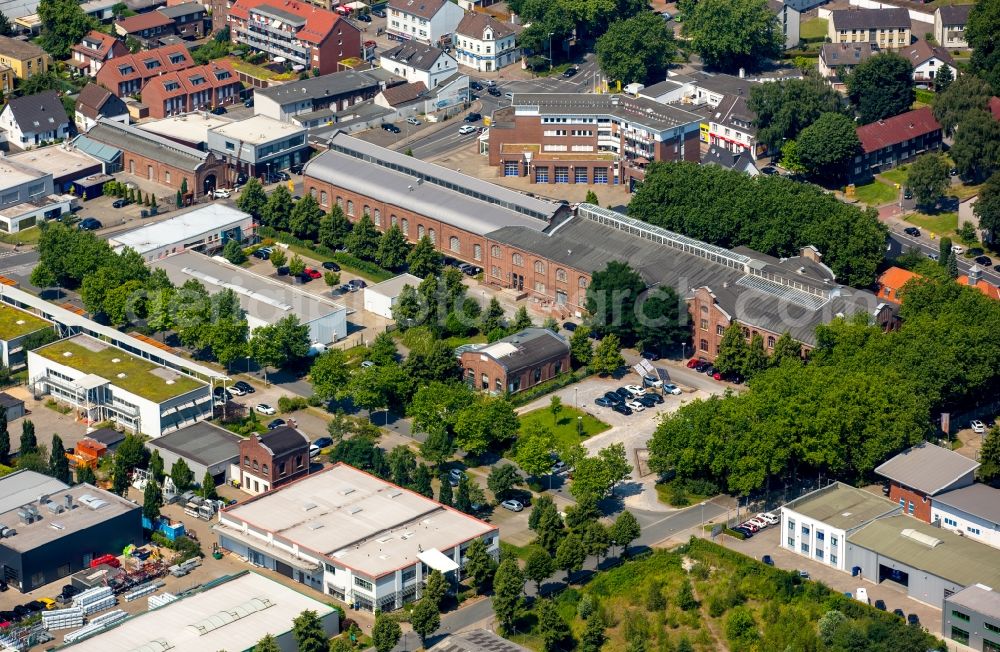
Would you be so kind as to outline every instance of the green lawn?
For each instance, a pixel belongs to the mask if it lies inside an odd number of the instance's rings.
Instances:
[[[878,206],[892,202],[897,198],[897,191],[893,186],[879,181],[874,181],[865,185],[856,187],[855,192],[855,197],[860,201],[866,204],[874,206]]]
[[[41,229],[36,226],[14,233],[0,233],[0,241],[9,244],[34,244],[38,242],[41,234]]]
[[[566,450],[586,439],[607,430],[610,426],[584,411],[576,409],[571,406],[563,405],[557,421],[553,416],[548,407],[542,408],[525,413],[519,417],[522,429],[532,423],[539,423],[546,428],[552,431],[556,441],[556,450]],[[582,435],[577,432],[578,417],[582,417]]]
[[[684,507],[692,505],[696,505],[712,497],[712,495],[700,494],[692,491],[687,487],[685,482],[674,479],[667,482],[657,483],[655,486],[658,499],[661,503],[675,507]]]
[[[904,165],[881,173],[878,176],[891,183],[896,183],[900,185],[900,187],[905,187],[907,182],[908,174],[907,172],[908,166]]]
[[[922,213],[915,213],[910,215],[905,218],[907,222],[938,235],[952,235],[958,226],[958,215],[954,212],[945,212],[933,215],[929,215]]]
[[[800,23],[800,38],[807,41],[815,39],[822,40],[828,35],[828,20],[821,18],[814,18]]]

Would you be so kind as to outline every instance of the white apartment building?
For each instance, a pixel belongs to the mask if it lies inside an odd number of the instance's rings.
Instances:
[[[427,89],[433,89],[458,71],[457,61],[450,55],[439,48],[418,43],[405,43],[380,54],[380,64],[381,68],[405,79],[409,82],[414,83],[423,82]]]
[[[491,555],[499,556],[499,530],[487,523],[342,463],[222,510],[214,530],[221,546],[247,559],[251,565],[271,569],[362,611],[391,611],[420,598],[424,583],[431,570],[460,575],[466,562],[465,551],[474,539],[482,539]]]
[[[464,15],[463,9],[449,0],[389,0],[387,12],[387,33],[402,40],[413,40],[437,46],[443,37],[453,34]]]
[[[510,25],[499,21],[486,13],[466,13],[456,29],[454,42],[456,57],[459,63],[481,72],[496,71],[519,60],[520,52],[516,45],[514,28]]]

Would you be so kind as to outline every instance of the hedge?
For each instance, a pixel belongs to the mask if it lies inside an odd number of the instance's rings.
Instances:
[[[347,252],[336,252],[325,246],[313,242],[300,239],[289,233],[276,230],[271,227],[261,226],[258,230],[258,235],[263,238],[269,238],[285,244],[297,246],[308,250],[324,258],[336,261],[343,267],[356,274],[374,282],[380,282],[396,276],[393,272],[387,270],[372,262],[363,260]]]
[[[524,405],[538,398],[586,378],[591,375],[588,367],[584,366],[572,372],[563,374],[555,378],[513,395],[510,400],[515,407]]]

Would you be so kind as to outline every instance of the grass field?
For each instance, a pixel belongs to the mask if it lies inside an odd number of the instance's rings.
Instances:
[[[607,430],[610,426],[584,411],[576,409],[564,404],[556,419],[547,407],[542,408],[528,412],[520,416],[521,428],[523,429],[530,424],[537,423],[551,431],[556,441],[556,450],[566,450],[586,439]],[[580,416],[582,425],[582,434],[577,433],[577,423]]]
[[[39,240],[41,233],[41,229],[36,226],[14,233],[0,233],[0,241],[9,244],[36,244]]]
[[[907,171],[908,167],[904,165],[900,167],[880,173],[879,176],[880,177],[891,183],[897,183],[902,187],[906,186],[908,175]]]
[[[907,222],[938,235],[952,235],[958,226],[958,215],[954,212],[945,212],[933,215],[929,215],[922,213],[915,213],[910,215],[905,218]]]
[[[814,18],[800,23],[800,38],[807,41],[817,39],[822,40],[828,35],[828,20],[820,18]]]
[[[856,187],[855,192],[855,196],[859,201],[872,206],[878,206],[892,202],[897,198],[897,191],[893,186],[879,181],[874,181],[865,185]]]

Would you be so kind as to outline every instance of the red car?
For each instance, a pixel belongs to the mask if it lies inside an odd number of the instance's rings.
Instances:
[[[691,369],[695,368],[701,364],[708,362],[701,358],[693,358],[688,361],[686,366]]]
[[[304,272],[309,278],[314,279],[318,279],[322,278],[322,274],[318,270],[310,268],[305,268]]]

